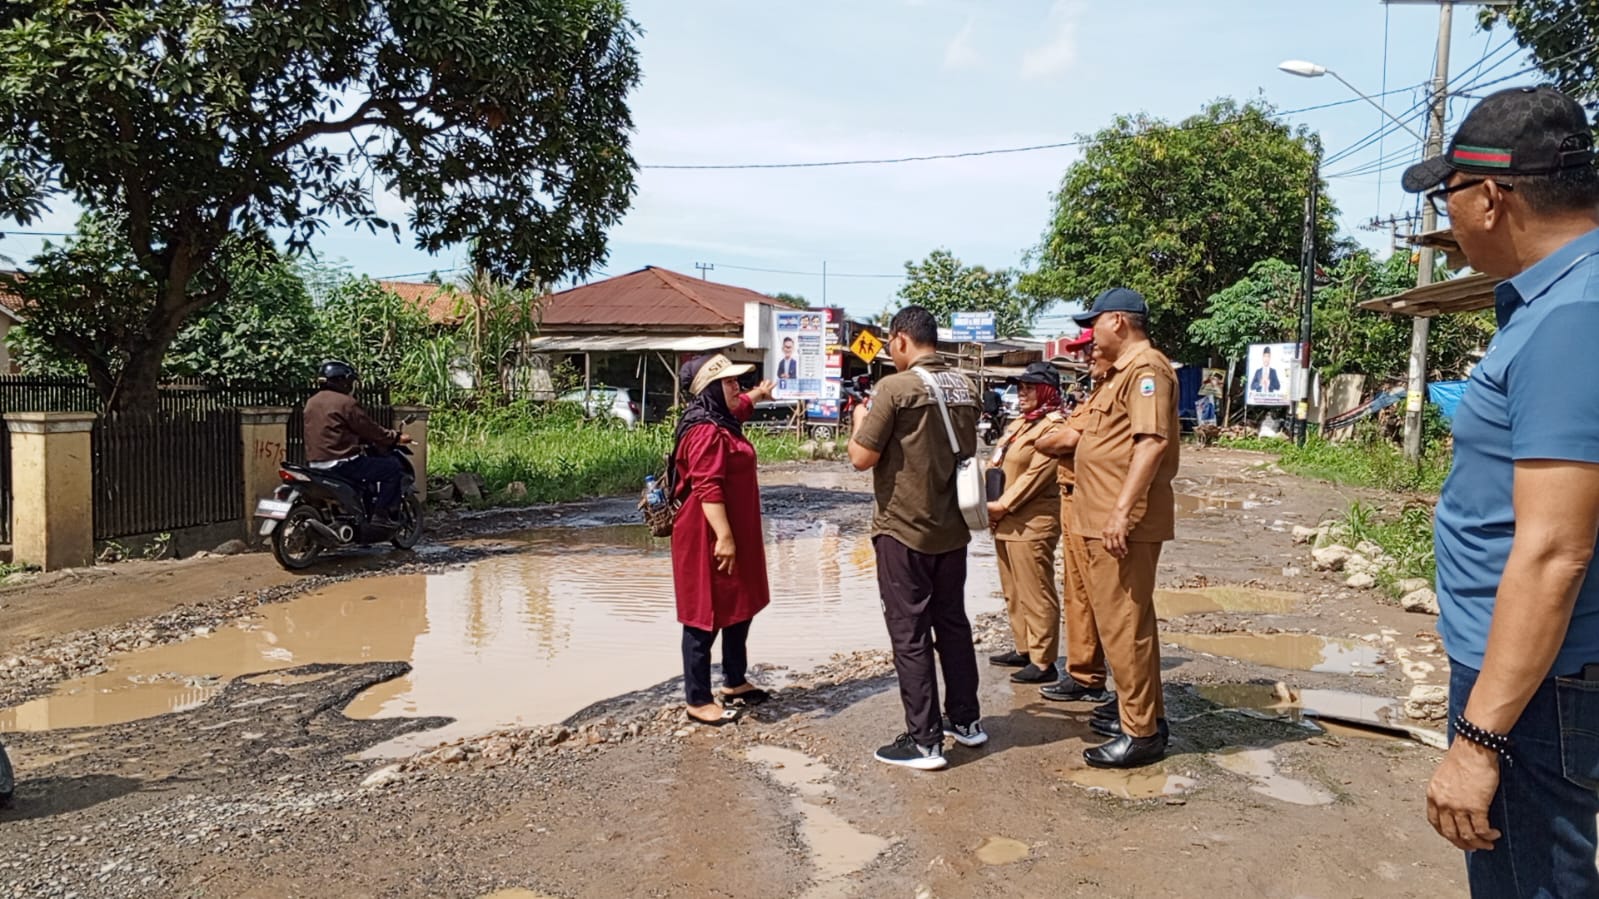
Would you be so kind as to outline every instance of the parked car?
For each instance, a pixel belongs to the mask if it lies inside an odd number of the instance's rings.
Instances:
[[[641,420],[641,407],[634,401],[628,388],[596,386],[586,390],[579,388],[556,397],[556,403],[568,403],[582,407],[586,418],[610,418],[618,420],[629,429],[637,427]]]

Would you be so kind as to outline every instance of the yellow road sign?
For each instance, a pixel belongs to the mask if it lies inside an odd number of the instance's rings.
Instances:
[[[853,353],[864,362],[869,364],[873,362],[883,347],[882,341],[869,331],[861,330],[849,348]]]

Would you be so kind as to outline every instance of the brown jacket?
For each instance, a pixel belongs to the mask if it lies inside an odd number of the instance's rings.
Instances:
[[[1065,419],[1059,412],[1052,412],[1036,421],[1017,420],[1010,426],[1000,447],[1004,454],[999,464],[1005,476],[1005,486],[1002,495],[994,498],[1008,510],[993,532],[995,540],[1052,540],[1060,537],[1061,529],[1058,504],[1060,489],[1056,479],[1059,461],[1037,450],[1035,444],[1039,438],[1063,425]]]
[[[304,407],[304,423],[306,458],[309,463],[341,461],[358,455],[365,443],[385,449],[393,448],[399,438],[399,432],[381,427],[371,419],[352,396],[329,389],[323,389],[312,396]]]

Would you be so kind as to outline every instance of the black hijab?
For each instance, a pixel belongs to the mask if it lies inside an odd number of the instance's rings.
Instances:
[[[720,379],[710,383],[698,395],[694,395],[686,405],[676,427],[672,451],[667,460],[668,496],[676,496],[678,488],[677,458],[682,439],[690,428],[703,424],[712,424],[727,430],[736,436],[743,437],[742,423],[735,417],[727,403]],[[681,367],[679,375],[680,389],[684,392],[690,391],[695,377],[701,368],[712,356],[706,355],[689,361]]]

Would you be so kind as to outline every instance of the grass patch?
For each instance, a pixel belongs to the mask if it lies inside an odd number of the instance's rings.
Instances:
[[[1436,560],[1434,552],[1434,525],[1433,510],[1424,504],[1414,503],[1406,506],[1396,518],[1385,519],[1371,506],[1356,501],[1342,520],[1343,537],[1351,547],[1365,540],[1380,547],[1396,561],[1395,569],[1378,574],[1379,583],[1392,592],[1400,579],[1423,578],[1430,583],[1436,583]]]
[[[1224,438],[1218,442],[1223,446],[1278,454],[1278,465],[1288,473],[1347,485],[1409,492],[1438,493],[1449,470],[1453,455],[1440,443],[1432,443],[1426,449],[1419,465],[1407,461],[1400,447],[1381,439],[1358,439],[1343,443],[1331,443],[1312,435],[1303,447],[1286,440],[1254,437],[1242,438]]]
[[[515,404],[500,409],[436,412],[430,421],[429,474],[436,477],[471,471],[482,476],[489,495],[499,494],[512,482],[522,482],[527,488],[526,502],[541,503],[638,492],[647,474],[658,473],[671,446],[674,425],[670,422],[649,425],[630,430],[606,422],[586,422],[572,410]],[[762,462],[801,459],[800,442],[794,435],[773,436],[751,432],[751,438]]]

